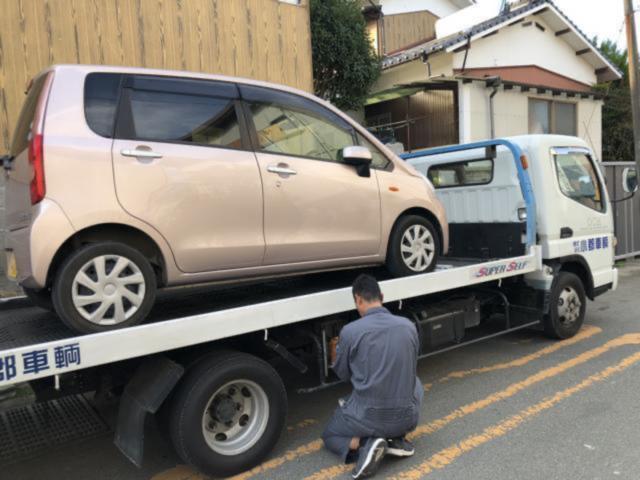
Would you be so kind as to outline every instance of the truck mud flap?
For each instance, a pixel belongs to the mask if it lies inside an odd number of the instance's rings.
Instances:
[[[146,360],[140,365],[134,375],[125,388],[120,402],[114,443],[119,450],[133,463],[140,468],[142,463],[144,446],[144,428],[146,413],[156,413],[184,373],[184,368],[180,365],[163,356],[158,356]]]

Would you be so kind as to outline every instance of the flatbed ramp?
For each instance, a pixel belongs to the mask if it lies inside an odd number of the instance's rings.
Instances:
[[[58,318],[49,313],[33,308],[6,309],[0,313],[0,387],[43,378],[83,369],[255,332],[265,331],[265,336],[269,329],[354,310],[350,284],[343,279],[337,282],[334,275],[316,276],[307,276],[300,279],[214,292],[199,305],[182,300],[177,310],[170,295],[160,299],[148,324],[102,333],[79,336],[64,327]],[[538,246],[532,246],[527,255],[490,261],[460,261],[443,259],[438,269],[430,273],[408,277],[382,280],[380,284],[385,297],[385,303],[394,302],[498,280],[539,270],[542,266],[541,251]]]

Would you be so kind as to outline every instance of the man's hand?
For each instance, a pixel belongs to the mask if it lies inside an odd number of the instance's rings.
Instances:
[[[329,352],[330,362],[332,365],[335,364],[337,353],[337,345],[339,341],[339,337],[333,337],[329,342]]]

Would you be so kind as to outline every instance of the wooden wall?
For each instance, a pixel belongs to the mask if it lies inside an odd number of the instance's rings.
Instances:
[[[50,64],[71,63],[119,65],[186,70],[242,76],[286,84],[309,91],[313,88],[308,0],[303,0],[300,6],[283,3],[276,0],[3,0],[0,16],[0,153],[5,152],[24,98],[24,91],[27,81]]]
[[[384,28],[384,54],[390,54],[408,47],[413,46],[423,41],[427,41],[435,38],[435,23],[439,18],[432,13],[426,10],[417,12],[389,15],[383,16]]]

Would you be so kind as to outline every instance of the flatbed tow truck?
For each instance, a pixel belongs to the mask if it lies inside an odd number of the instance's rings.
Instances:
[[[328,341],[356,316],[350,285],[356,273],[344,270],[233,287],[217,287],[206,294],[196,288],[192,303],[187,289],[176,303],[170,291],[163,296],[145,325],[78,337],[47,311],[11,307],[16,301],[6,302],[0,311],[0,389],[29,382],[38,399],[50,399],[83,392],[116,392],[120,397],[115,444],[134,464],[142,464],[145,417],[157,413],[181,458],[206,474],[226,476],[251,468],[266,457],[280,436],[286,418],[287,402],[283,369],[292,369],[307,378],[302,391],[310,393],[337,383],[328,362]],[[433,273],[393,279],[376,269],[387,307],[415,322],[421,341],[421,356],[424,357],[525,328],[539,329],[556,338],[568,338],[579,331],[585,316],[586,300],[617,286],[617,272],[613,266],[613,222],[603,178],[589,149],[576,137],[528,136],[419,151],[402,156],[433,181],[447,209],[452,230],[453,256],[442,258]],[[577,189],[599,210],[569,192],[573,173],[584,184]],[[479,184],[476,168],[490,165],[492,174]],[[456,177],[458,184],[447,187],[445,179]],[[485,206],[480,210],[468,198]],[[508,218],[500,218],[500,208]]]

